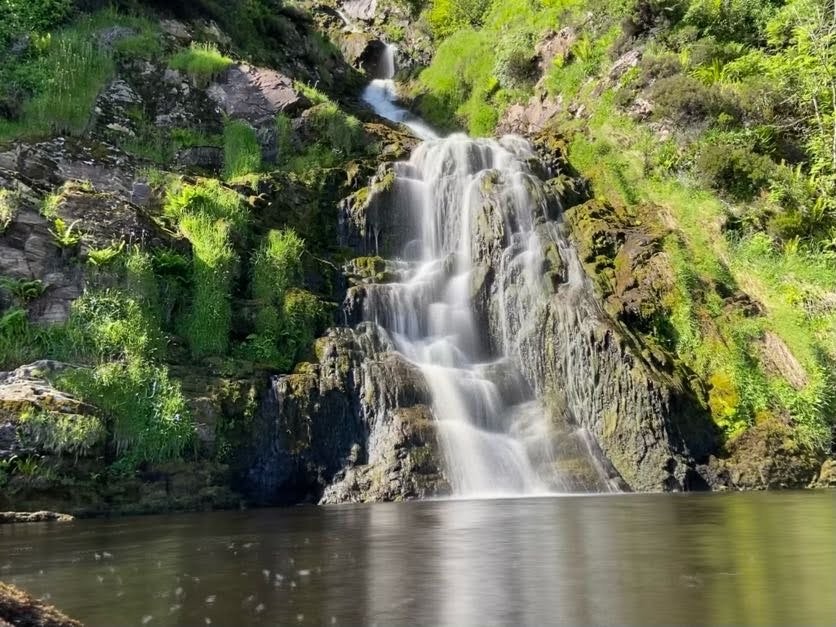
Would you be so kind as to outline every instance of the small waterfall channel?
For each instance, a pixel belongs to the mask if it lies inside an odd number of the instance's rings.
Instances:
[[[523,327],[534,324],[528,313],[546,298],[542,222],[547,210],[543,183],[532,170],[537,162],[529,144],[522,138],[472,139],[461,133],[441,138],[428,126],[395,103],[395,47],[389,45],[379,66],[382,76],[369,83],[362,97],[380,116],[406,125],[424,142],[415,149],[409,161],[394,164],[393,209],[403,213],[415,231],[397,259],[386,261],[395,281],[367,285],[362,318],[378,323],[391,337],[398,351],[420,368],[430,388],[446,471],[455,496],[471,498],[530,495],[575,491],[607,491],[606,473],[596,460],[588,434],[568,429],[560,434],[544,405],[537,400],[518,369],[518,335],[537,331]],[[480,276],[484,277],[485,239],[478,234],[492,218],[503,234],[503,247],[493,251],[496,289],[491,297],[498,305],[487,329],[484,319],[478,322],[474,302]],[[568,443],[577,450],[595,478],[584,486],[573,483],[561,469],[560,450]],[[567,254],[568,283],[581,280],[577,258]],[[488,199],[493,199],[491,219],[483,210]]]

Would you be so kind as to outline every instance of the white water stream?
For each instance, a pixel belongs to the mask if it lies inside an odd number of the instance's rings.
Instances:
[[[531,174],[528,164],[533,157],[529,144],[520,137],[507,136],[499,140],[470,138],[460,133],[441,139],[428,126],[395,104],[395,49],[389,45],[380,65],[383,78],[372,80],[362,97],[380,116],[406,125],[424,142],[416,148],[409,162],[395,163],[394,204],[419,227],[398,262],[401,282],[368,285],[363,318],[377,322],[391,334],[399,351],[419,366],[432,391],[433,407],[443,447],[447,474],[456,496],[474,497],[542,494],[570,489],[563,481],[554,457],[551,425],[544,407],[530,396],[522,402],[506,400],[491,373],[509,366],[516,347],[508,316],[518,323],[543,295],[543,252],[534,228],[535,215],[543,215],[542,182]],[[475,324],[471,288],[475,257],[471,239],[475,220],[484,203],[486,185],[498,202],[511,244],[502,252],[500,289],[514,289],[512,312],[501,311],[503,355],[498,362],[487,361],[486,331]]]

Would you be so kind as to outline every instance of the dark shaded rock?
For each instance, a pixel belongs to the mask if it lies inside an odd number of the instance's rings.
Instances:
[[[177,165],[186,168],[193,168],[204,171],[215,172],[220,172],[224,165],[224,154],[223,149],[213,146],[196,146],[183,149],[177,153],[175,160]]]
[[[318,364],[300,364],[294,374],[277,377],[262,406],[260,422],[253,448],[253,462],[245,480],[248,490],[257,501],[265,503],[321,499],[328,502],[411,498],[445,492],[446,484],[439,467],[435,434],[426,407],[430,401],[429,391],[418,369],[392,350],[392,345],[376,325],[365,323],[355,329],[333,328],[316,345]]]
[[[828,470],[822,465],[823,457],[797,441],[792,428],[776,419],[768,419],[753,426],[726,444],[727,455],[723,457],[712,457],[707,465],[700,469],[710,485],[715,489],[747,490],[752,489],[799,488],[807,487],[816,482],[826,485],[833,482],[826,474],[822,483],[822,471]]]
[[[16,587],[0,582],[0,623],[6,622],[17,627],[82,627],[82,623],[68,617],[55,608],[37,600]]]

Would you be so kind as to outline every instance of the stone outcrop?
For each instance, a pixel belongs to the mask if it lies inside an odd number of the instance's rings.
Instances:
[[[36,512],[0,512],[0,524],[34,523],[35,522],[56,522],[63,523],[75,521],[75,518],[68,514],[46,511],[38,511]]]
[[[324,502],[348,502],[418,498],[444,493],[447,488],[440,466],[435,432],[428,408],[431,396],[418,370],[397,354],[381,329],[366,322],[353,329],[334,328],[316,342],[317,363],[299,365],[293,374],[277,377],[262,409],[253,449],[253,461],[245,481],[251,494],[261,503],[318,499]]]
[[[231,67],[208,89],[207,94],[225,114],[232,118],[245,120],[256,126],[266,123],[272,123],[279,112],[294,116],[312,104],[293,88],[293,82],[289,77],[274,70],[254,67],[244,64],[238,64]]]

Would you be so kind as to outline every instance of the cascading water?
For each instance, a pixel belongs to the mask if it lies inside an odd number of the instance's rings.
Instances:
[[[500,141],[470,138],[461,134],[441,138],[394,103],[394,48],[389,46],[381,65],[386,78],[373,80],[362,97],[380,116],[405,124],[424,140],[408,161],[394,165],[393,202],[415,228],[414,239],[406,245],[396,265],[399,282],[367,285],[362,316],[388,330],[398,350],[419,366],[432,392],[433,409],[444,454],[447,475],[455,494],[469,497],[536,494],[584,488],[607,490],[607,481],[599,468],[595,486],[568,485],[559,469],[555,449],[555,428],[544,406],[535,399],[513,363],[518,357],[515,339],[544,295],[543,252],[537,225],[546,212],[542,181],[532,174],[529,165],[534,157],[526,140],[508,135]],[[498,213],[501,247],[498,253],[498,341],[489,342],[492,332],[477,325],[473,299],[482,244],[473,239],[487,220],[484,208],[490,197]],[[513,379],[512,389],[499,383]]]
[[[363,93],[362,99],[373,108],[378,115],[392,121],[404,124],[414,132],[417,137],[424,140],[437,138],[437,134],[427,125],[410,113],[396,105],[396,89],[395,80],[397,47],[387,43],[378,65],[379,78],[372,80]]]

